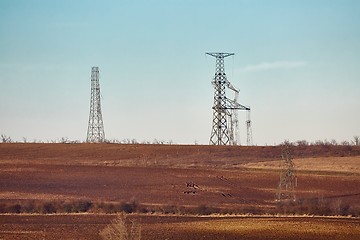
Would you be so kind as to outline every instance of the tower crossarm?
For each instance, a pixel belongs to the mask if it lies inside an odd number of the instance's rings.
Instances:
[[[223,53],[219,52],[221,53],[211,52],[206,53],[206,54],[217,58],[221,57],[219,58],[223,58],[234,55],[234,53]]]
[[[227,109],[231,109],[246,110],[250,110],[250,107],[245,107],[247,106],[242,105],[239,103],[233,100],[226,98],[227,105]]]

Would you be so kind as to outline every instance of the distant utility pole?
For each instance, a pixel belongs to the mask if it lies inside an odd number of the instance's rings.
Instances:
[[[91,78],[91,89],[90,110],[89,121],[88,123],[87,140],[85,141],[94,143],[103,142],[105,141],[105,136],[102,116],[101,109],[101,102],[100,100],[101,96],[100,92],[99,75],[99,68],[97,67],[92,67]]]
[[[290,148],[291,144],[285,143],[282,147],[282,159],[280,165],[280,179],[277,192],[277,199],[278,201],[289,200],[295,201],[296,200],[295,193],[295,188],[297,185],[297,179],[295,175],[295,166],[292,160],[292,158]]]
[[[237,110],[245,110],[250,111],[250,107],[246,107],[238,103],[238,98],[239,90],[232,85],[227,79],[225,72],[224,65],[224,58],[234,55],[234,53],[206,53],[206,54],[216,58],[216,69],[215,76],[212,82],[214,89],[214,103],[212,108],[213,110],[213,119],[211,135],[210,140],[210,144],[215,145],[239,145],[238,126],[238,119]],[[235,95],[234,99],[227,98],[226,93],[226,89],[233,91]]]

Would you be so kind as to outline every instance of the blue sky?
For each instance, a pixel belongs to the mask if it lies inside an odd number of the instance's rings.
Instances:
[[[91,66],[99,66],[102,97],[102,109],[107,139],[171,140],[177,143],[192,144],[196,141],[202,144],[209,143],[212,118],[213,90],[211,83],[215,69],[215,58],[205,56],[205,52],[234,52],[235,56],[226,59],[225,66],[228,78],[240,91],[240,104],[251,106],[252,126],[254,143],[258,145],[277,144],[286,139],[293,141],[303,139],[310,141],[335,139],[339,142],[351,139],[360,132],[360,1],[352,0],[216,0],[168,0],[109,1],[79,0],[0,0],[0,133],[10,136],[15,140],[34,139],[46,141],[63,137],[85,141],[89,111]],[[241,143],[246,143],[245,112],[239,112]]]

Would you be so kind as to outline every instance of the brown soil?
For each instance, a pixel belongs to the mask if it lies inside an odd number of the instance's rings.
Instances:
[[[204,205],[221,209],[247,209],[251,212],[254,206],[264,212],[274,210],[276,205],[274,200],[279,177],[279,172],[276,166],[281,154],[281,147],[253,147],[153,145],[85,144],[0,144],[0,205],[31,200],[38,201],[62,201],[83,199],[93,202],[120,202],[135,199],[142,205],[153,209],[170,206],[183,207],[196,207]],[[292,148],[294,158],[299,168],[297,172],[298,184],[296,195],[298,199],[330,199],[338,205],[348,205],[355,209],[360,207],[360,191],[358,186],[360,182],[359,165],[360,147],[350,146],[302,146]],[[94,215],[73,215],[69,216],[35,215],[31,216],[15,215],[1,215],[1,227],[0,238],[13,239],[23,239],[22,236],[32,236],[27,239],[35,239],[35,235],[43,231],[56,233],[55,228],[63,229],[67,233],[77,232],[69,238],[89,239],[86,234],[97,232],[108,222],[111,216],[94,217]],[[191,222],[182,217],[179,224],[173,223],[174,217],[156,219],[152,214],[150,217],[142,217],[144,228],[143,239],[167,239],[154,237],[156,232],[172,239],[202,239],[201,235],[209,236],[213,239],[235,239],[242,234],[237,229],[241,229],[238,219],[218,219],[190,218]],[[285,225],[283,221],[289,221],[293,227],[286,236],[293,236],[300,230],[295,227],[300,219],[278,220],[264,219],[269,228],[258,230],[262,222],[252,218],[240,220],[250,225],[246,229],[253,229],[254,233],[263,231],[271,237],[261,239],[282,239],[272,229]],[[352,228],[351,221],[337,220],[333,223],[326,220],[310,220],[309,238],[320,235],[328,238],[329,234],[320,227],[321,223],[332,224]],[[186,185],[193,182],[196,187]],[[63,224],[61,218],[67,218]],[[20,222],[27,221],[27,225]],[[154,232],[148,236],[147,232]],[[249,237],[245,239],[257,239]]]
[[[198,239],[230,240],[243,239],[260,239],[264,240],[273,239],[314,239],[325,240],[330,239],[357,240],[360,236],[360,219],[334,218],[330,218],[276,217],[200,217],[132,215],[131,219],[141,223],[141,232],[143,240],[163,240],[167,239],[178,240],[189,239],[187,240]],[[108,214],[106,215],[96,214],[69,214],[65,215],[0,215],[0,239],[8,240],[37,239],[46,239],[51,240],[64,239],[68,240],[73,239],[79,239],[96,240],[100,239],[99,232],[116,216]]]

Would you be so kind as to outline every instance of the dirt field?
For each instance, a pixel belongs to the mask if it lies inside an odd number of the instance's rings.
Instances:
[[[322,173],[326,172],[334,174],[335,172],[342,173],[349,173],[359,175],[360,173],[360,156],[355,156],[351,157],[328,157],[306,158],[294,159],[293,161],[296,167],[297,171],[305,172],[306,171],[310,172],[312,171],[317,172],[321,171]],[[271,161],[257,162],[248,163],[243,165],[244,167],[258,169],[271,169],[275,170],[279,168],[280,164],[280,159],[275,161]]]
[[[182,208],[199,209],[205,211],[251,213],[275,213],[279,210],[275,200],[276,189],[279,179],[278,161],[281,154],[281,147],[230,147],[208,146],[89,144],[0,144],[0,210],[7,212],[8,204],[18,204],[18,212],[24,212],[23,204],[30,201],[34,204],[49,202],[64,203],[81,200],[90,202],[93,206],[98,203],[115,203],[135,201],[151,212],[141,217],[144,239],[238,239],[242,236],[249,239],[280,239],[302,233],[303,239],[325,239],[332,235],[331,239],[357,239],[359,235],[358,220],[352,219],[306,218],[226,218],[176,217],[171,215],[164,217],[155,217],[161,213],[180,213]],[[339,214],[356,213],[360,207],[360,147],[350,146],[301,146],[292,149],[297,170],[298,186],[296,190],[296,197],[307,204],[316,204],[316,211],[328,211]],[[45,239],[53,239],[70,234],[67,239],[99,239],[97,232],[111,220],[112,215],[101,215],[102,210],[94,207],[89,210],[92,214],[64,215],[0,215],[0,239],[41,239],[45,233]],[[302,229],[297,228],[299,222],[306,227]],[[298,208],[304,208],[304,204]]]
[[[225,240],[248,239],[330,239],[357,240],[360,236],[360,219],[322,218],[304,218],[298,217],[294,218],[252,217],[195,217],[173,216],[137,216],[130,217],[141,223],[142,240],[159,240],[172,239],[177,240],[190,239],[221,239]],[[84,239],[93,240],[100,239],[99,232],[116,216],[108,214],[106,215],[94,214],[70,214],[66,215],[0,215],[0,239],[8,240],[37,239],[47,239],[51,240],[64,239]]]

